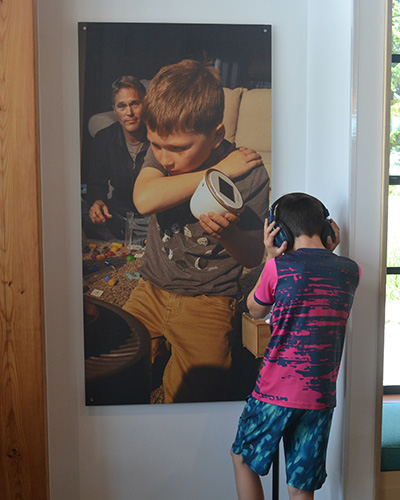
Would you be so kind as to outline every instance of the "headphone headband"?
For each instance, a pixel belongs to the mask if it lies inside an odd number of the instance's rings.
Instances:
[[[330,222],[328,219],[330,215],[328,210],[320,200],[306,193],[294,192],[282,196],[275,201],[270,207],[268,219],[269,223],[276,221],[276,225],[280,227],[280,231],[277,234],[274,240],[274,244],[277,246],[281,246],[287,240],[287,250],[289,250],[293,247],[295,239],[291,230],[283,221],[277,220],[276,213],[279,205],[283,199],[289,196],[294,196],[299,199],[303,197],[318,201],[322,208],[325,221],[321,236],[322,243],[326,246],[326,238],[331,235],[332,241],[335,241],[336,237]]]
[[[325,206],[320,200],[305,193],[298,192],[294,192],[292,193],[286,194],[277,199],[271,206],[269,211],[271,215],[276,215],[276,209],[283,199],[289,196],[305,197],[316,200],[320,203],[323,210],[324,218],[329,218],[330,214],[328,210]]]

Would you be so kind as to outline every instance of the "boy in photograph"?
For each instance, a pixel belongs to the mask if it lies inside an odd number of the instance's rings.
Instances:
[[[271,207],[269,219],[265,223],[264,241],[267,252],[267,260],[257,283],[246,300],[250,314],[256,318],[264,318],[273,307],[270,323],[272,336],[265,353],[262,367],[252,394],[248,399],[240,419],[236,438],[231,451],[239,500],[260,500],[264,498],[260,476],[267,475],[282,437],[284,441],[287,479],[290,500],[313,500],[315,490],[321,488],[326,478],[325,461],[333,410],[336,405],[336,383],[344,342],[346,325],[360,277],[360,268],[353,260],[331,253],[339,242],[339,228],[332,220],[328,220],[329,213],[318,199],[303,193],[292,193],[282,197]]]
[[[230,384],[231,352],[229,340],[237,299],[240,295],[239,280],[244,266],[254,267],[261,263],[264,251],[263,239],[263,222],[268,210],[269,178],[260,156],[255,152],[244,147],[237,149],[224,138],[225,131],[222,123],[224,108],[224,93],[217,70],[206,64],[191,60],[186,60],[162,68],[152,80],[143,108],[143,119],[146,124],[151,147],[134,188],[134,203],[142,214],[153,214],[150,221],[144,262],[140,269],[142,278],[123,308],[144,322],[153,340],[153,358],[160,346],[167,346],[171,353],[164,372],[163,384],[166,403],[189,401],[218,401],[230,399]],[[198,221],[190,212],[190,199],[207,170],[214,166],[234,181],[244,200],[245,209],[239,217],[229,212],[222,216],[211,212],[203,214]]]

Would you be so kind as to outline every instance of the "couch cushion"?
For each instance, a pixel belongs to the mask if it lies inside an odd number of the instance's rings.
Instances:
[[[225,107],[223,121],[226,130],[225,137],[228,141],[233,142],[235,141],[235,137],[237,125],[238,115],[242,92],[244,90],[239,87],[234,89],[224,88],[225,102]]]
[[[271,89],[253,89],[251,90],[243,89],[236,133],[236,145],[249,147],[259,152],[271,152]]]
[[[112,111],[106,111],[108,112],[99,113],[91,116],[88,123],[88,129],[91,136],[94,137],[98,131],[110,125],[116,121],[116,114]]]
[[[382,426],[382,441],[381,464],[381,471],[389,471],[400,470],[400,402],[395,402],[393,403],[383,403]]]

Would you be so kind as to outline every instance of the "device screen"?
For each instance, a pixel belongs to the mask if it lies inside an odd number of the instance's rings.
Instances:
[[[232,186],[222,178],[220,176],[219,178],[219,190],[221,194],[222,194],[233,202],[235,202],[234,190]]]

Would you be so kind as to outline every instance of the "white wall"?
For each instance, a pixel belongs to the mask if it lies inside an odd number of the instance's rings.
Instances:
[[[372,500],[373,443],[362,444],[349,433],[360,416],[359,393],[369,412],[360,437],[373,434],[375,393],[361,390],[364,375],[374,385],[377,361],[372,359],[376,345],[376,330],[365,329],[365,322],[376,325],[379,255],[377,242],[368,238],[370,230],[379,235],[380,182],[379,178],[379,101],[382,90],[379,74],[381,70],[382,6],[372,0],[355,1],[358,10],[355,24],[350,2],[327,0],[253,0],[249,9],[240,0],[164,1],[115,0],[112,4],[103,0],[38,0],[39,18],[39,69],[42,159],[44,260],[47,350],[51,500],[152,500],[158,498],[180,500],[207,498],[232,499],[235,495],[229,453],[242,403],[232,403],[88,408],[84,406],[82,309],[80,251],[80,192],[78,54],[77,22],[89,21],[260,23],[273,25],[273,197],[292,190],[306,190],[322,198],[341,227],[343,235],[342,252],[350,251],[363,265],[368,290],[360,290],[355,307],[353,338],[365,342],[362,357],[351,347],[347,360],[352,378],[345,388],[343,372],[339,386],[339,399],[330,446],[328,483],[316,498],[331,500],[342,498],[342,491],[347,490],[346,500]],[[358,146],[358,137],[351,135],[353,37],[366,33],[371,24],[375,26],[374,50],[368,64],[376,67],[374,81],[370,84],[363,78],[372,68],[360,67],[358,92],[366,98],[358,117],[363,129],[363,143]],[[344,484],[342,446],[346,430],[348,454],[357,458],[359,465],[357,472],[364,471],[363,486],[351,479]],[[371,129],[370,116],[362,117],[372,102],[375,121]],[[365,38],[357,48],[362,54],[372,44]],[[352,405],[347,393],[349,387],[357,405]],[[283,476],[281,500],[287,499]],[[268,477],[265,482],[267,496],[272,485]],[[370,364],[368,374],[364,364],[365,356]],[[361,162],[364,144],[368,152]],[[346,410],[348,418],[345,425],[342,417]]]
[[[382,354],[384,319],[383,307],[385,294],[384,279],[386,260],[381,249],[381,238],[385,233],[385,210],[386,202],[383,186],[388,181],[383,179],[381,166],[383,159],[382,143],[384,126],[382,108],[384,104],[385,40],[385,19],[387,6],[389,11],[391,3],[357,0],[355,4],[353,63],[352,140],[352,156],[349,241],[350,252],[360,264],[363,270],[362,284],[354,307],[352,325],[353,333],[348,342],[348,360],[346,368],[346,429],[345,438],[346,462],[345,493],[350,500],[352,491],[356,490],[360,498],[371,498],[371,489],[379,485],[373,484],[374,470],[380,470],[380,430],[382,382]],[[378,455],[374,458],[371,452],[377,439]],[[390,42],[388,63],[390,71],[391,42]],[[374,428],[377,423],[378,432],[374,434]]]

